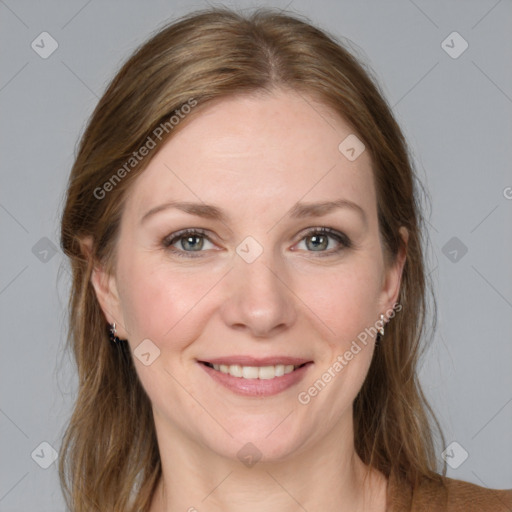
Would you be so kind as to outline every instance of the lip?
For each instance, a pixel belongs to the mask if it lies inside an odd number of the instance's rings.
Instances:
[[[313,362],[301,359],[293,358],[266,358],[260,359],[239,357],[210,360],[206,362],[213,364],[240,364],[244,366],[270,366],[276,364],[284,364],[283,361],[300,361],[295,363],[289,362],[285,364],[303,365],[290,373],[271,379],[247,379],[226,374],[214,369],[199,361],[197,363],[214,381],[226,388],[235,394],[248,397],[268,397],[276,395],[286,390],[299,383],[305,376]],[[268,361],[280,361],[277,363],[272,363]],[[225,363],[228,361],[237,361],[230,363]],[[244,361],[243,364],[238,361]]]
[[[221,357],[209,359],[202,359],[198,362],[206,362],[212,364],[217,364],[249,366],[257,367],[266,366],[274,366],[279,364],[299,366],[312,361],[307,359],[285,356],[271,356],[262,358],[258,358],[251,356],[228,356],[226,357]]]

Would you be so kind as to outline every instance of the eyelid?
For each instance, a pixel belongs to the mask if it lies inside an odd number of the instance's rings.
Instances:
[[[163,240],[163,244],[170,244],[176,240],[187,235],[193,235],[195,234],[203,236],[209,240],[206,230],[202,228],[185,228],[169,234]]]
[[[335,238],[339,238],[348,245],[352,243],[349,237],[344,233],[336,229],[325,226],[314,227],[306,228],[301,234],[301,239],[309,235],[314,234],[318,234],[318,233],[331,236]]]

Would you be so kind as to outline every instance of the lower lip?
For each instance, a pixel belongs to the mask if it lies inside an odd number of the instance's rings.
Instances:
[[[275,395],[293,386],[302,380],[312,363],[308,363],[285,375],[268,379],[247,379],[226,374],[198,362],[198,363],[208,375],[217,382],[237,394],[245,396],[263,397]]]

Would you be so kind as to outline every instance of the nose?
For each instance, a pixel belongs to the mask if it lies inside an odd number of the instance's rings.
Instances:
[[[235,330],[244,331],[249,335],[259,338],[268,338],[291,327],[295,322],[297,317],[296,302],[292,291],[287,285],[284,272],[277,269],[275,265],[270,265],[268,259],[262,257],[251,263],[247,263],[241,258],[237,258],[234,269],[228,274],[228,279],[225,283],[226,297],[221,308],[221,316],[226,325]]]

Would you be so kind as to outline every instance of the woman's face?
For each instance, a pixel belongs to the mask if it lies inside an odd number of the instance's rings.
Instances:
[[[204,449],[234,458],[242,447],[261,455],[264,460],[277,460],[314,446],[335,432],[351,433],[352,404],[364,380],[371,361],[380,314],[391,311],[398,293],[403,257],[392,267],[386,268],[378,230],[376,200],[370,156],[350,139],[339,147],[353,130],[324,106],[293,92],[276,91],[270,95],[232,97],[205,107],[164,145],[130,189],[121,223],[115,274],[109,277],[98,269],[92,278],[108,321],[116,321],[119,338],[128,338],[140,380],[152,403],[158,436],[171,434]]]

